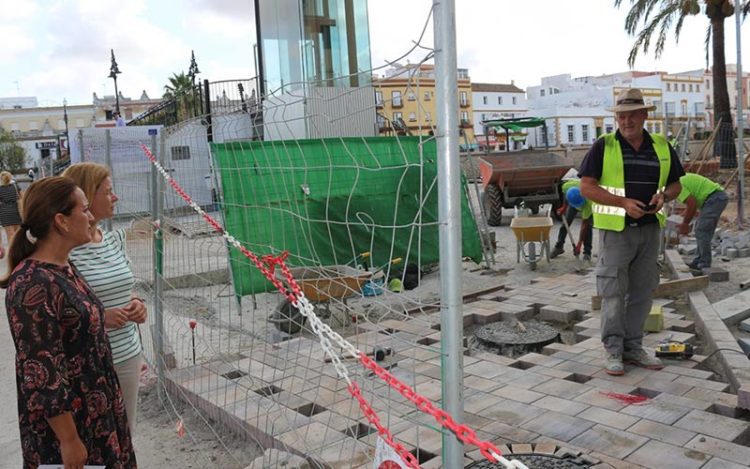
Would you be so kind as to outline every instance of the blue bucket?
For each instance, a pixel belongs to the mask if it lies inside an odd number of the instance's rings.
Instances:
[[[369,280],[363,284],[362,288],[362,292],[364,296],[370,297],[379,295],[383,293],[384,287],[384,277]]]

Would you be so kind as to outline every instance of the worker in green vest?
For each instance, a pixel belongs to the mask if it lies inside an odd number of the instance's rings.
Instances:
[[[693,230],[697,241],[697,250],[695,258],[688,264],[691,269],[701,270],[710,267],[712,261],[711,242],[720,217],[728,203],[728,196],[721,185],[699,174],[688,173],[680,178],[682,190],[676,199],[686,204],[683,221],[678,228],[679,234],[686,235],[690,233],[690,224],[696,213],[700,211]]]
[[[599,256],[596,272],[597,293],[602,299],[601,312],[601,337],[605,352],[605,372],[611,375],[625,374],[625,362],[652,369],[662,369],[662,362],[642,348],[643,326],[652,305],[652,294],[659,282],[659,268],[657,263],[661,227],[666,223],[661,209],[667,201],[675,199],[680,193],[680,177],[685,174],[676,153],[662,135],[649,133],[643,128],[649,112],[656,107],[645,103],[640,89],[630,88],[619,93],[613,108],[618,129],[615,134],[605,134],[596,141],[585,157],[579,171],[582,195],[592,201],[594,225],[599,231]]]
[[[562,191],[565,196],[566,204],[562,207],[565,209],[560,215],[565,217],[567,224],[562,224],[559,230],[557,241],[550,255],[551,258],[555,258],[564,253],[564,246],[568,232],[567,227],[571,226],[573,221],[580,211],[582,220],[580,237],[583,241],[583,260],[587,261],[591,260],[593,230],[591,225],[592,207],[591,202],[583,197],[580,192],[580,181],[577,179],[572,179],[565,182],[562,186]],[[573,254],[577,256],[579,247],[576,247]]]

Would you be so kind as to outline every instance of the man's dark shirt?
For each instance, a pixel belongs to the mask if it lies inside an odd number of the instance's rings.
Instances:
[[[636,150],[623,138],[619,130],[615,134],[622,150],[624,168],[625,190],[625,196],[642,202],[644,205],[648,205],[652,197],[659,189],[658,185],[660,170],[660,165],[653,144],[653,140],[649,133],[644,129],[644,139],[640,149]],[[601,180],[605,147],[604,137],[600,137],[587,153],[581,165],[579,172],[579,177],[591,177]],[[668,185],[679,180],[685,173],[678,156],[670,144],[671,163],[666,185]],[[626,215],[626,224],[636,223],[640,225],[658,222],[655,215],[648,213],[636,221]]]

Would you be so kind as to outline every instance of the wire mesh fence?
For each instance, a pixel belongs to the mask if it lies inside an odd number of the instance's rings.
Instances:
[[[338,106],[345,114],[352,102],[363,104],[363,90],[337,90],[326,97],[316,89],[312,94],[323,104],[294,110],[299,94],[264,101],[262,108],[244,96],[253,80],[226,82],[220,99],[211,101],[211,113],[168,126],[134,126],[80,131],[71,151],[77,161],[97,161],[111,167],[114,188],[120,199],[112,226],[127,230],[129,254],[140,294],[149,299],[149,326],[141,329],[147,359],[154,367],[166,398],[178,398],[191,404],[220,439],[237,432],[264,449],[277,448],[285,452],[267,452],[268,464],[278,464],[285,453],[297,453],[320,467],[370,467],[378,434],[330,362],[330,351],[339,356],[351,379],[359,384],[364,397],[380,416],[380,421],[422,462],[439,455],[443,429],[390,386],[336,347],[326,353],[302,316],[258,274],[255,265],[235,250],[157,175],[144,153],[143,144],[201,208],[218,221],[247,248],[261,256],[289,253],[288,263],[299,268],[300,283],[324,322],[358,349],[368,353],[404,383],[431,398],[440,397],[439,300],[437,274],[433,272],[437,259],[436,150],[431,137],[348,137],[336,134],[359,133],[361,124],[343,130],[333,121],[377,116],[374,99],[350,114],[331,117],[322,110]],[[466,238],[464,253],[478,260],[482,253],[470,214],[463,221]],[[312,135],[316,138],[269,138]]]

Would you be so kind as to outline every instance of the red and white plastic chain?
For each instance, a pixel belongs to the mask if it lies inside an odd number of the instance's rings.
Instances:
[[[358,402],[364,414],[375,427],[388,444],[396,450],[410,467],[420,467],[416,459],[401,445],[393,440],[389,430],[381,425],[376,413],[362,395],[356,383],[352,382],[345,367],[336,353],[329,337],[348,353],[359,358],[363,365],[416,405],[418,409],[433,416],[437,422],[451,431],[463,442],[476,445],[484,457],[491,461],[497,461],[509,468],[526,468],[520,462],[507,460],[495,446],[488,442],[479,440],[472,429],[464,425],[457,424],[449,414],[437,408],[427,399],[415,392],[352,345],[318,318],[312,305],[302,292],[285,262],[288,253],[284,253],[280,256],[263,256],[264,263],[253,253],[245,248],[214,219],[199,206],[166,171],[158,162],[146,145],[141,144],[143,151],[162,176],[179,195],[218,232],[232,245],[241,251],[281,293],[285,295],[300,312],[310,320],[310,326],[318,338],[325,353],[330,357],[338,375],[347,382],[349,391]],[[274,274],[277,264],[289,286],[288,290]]]

